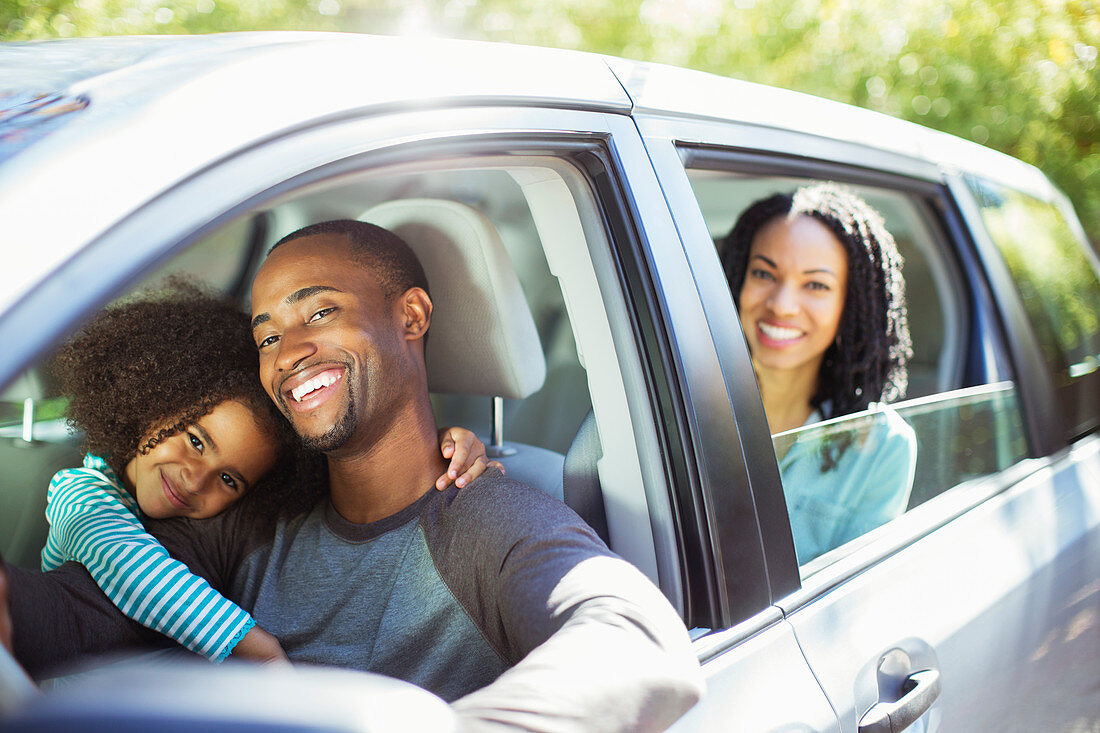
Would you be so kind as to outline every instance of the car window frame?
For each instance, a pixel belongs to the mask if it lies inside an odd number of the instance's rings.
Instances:
[[[985,228],[979,206],[960,171],[949,171],[944,175],[960,222],[960,233],[967,238],[973,253],[975,272],[981,272],[990,294],[992,312],[1002,325],[1003,342],[1016,379],[1032,457],[1049,456],[1066,446],[1055,389],[1014,280],[996,245]]]
[[[1063,408],[1064,403],[1074,404],[1100,392],[1100,370],[1074,378],[1071,384],[1060,387],[1055,384],[1054,375],[1043,357],[1042,349],[1014,277],[986,226],[978,200],[967,181],[973,179],[990,183],[1051,206],[1063,220],[1092,269],[1100,276],[1098,258],[1084,234],[1072,208],[1061,194],[1048,183],[1047,190],[1036,190],[989,176],[972,173],[959,173],[951,177],[951,184],[990,280],[997,291],[997,302],[1002,312],[1001,317],[1012,326],[1008,331],[1011,354],[1033,389],[1028,405],[1032,414],[1035,455],[1049,455],[1100,429],[1100,411],[1080,422]]]
[[[911,194],[934,219],[928,223],[937,231],[942,256],[949,259],[967,299],[962,305],[970,309],[970,329],[980,329],[987,341],[979,369],[963,377],[991,382],[1013,379],[1019,394],[1030,391],[1017,376],[1007,345],[1007,333],[993,300],[995,292],[976,265],[976,254],[946,173],[937,165],[841,141],[820,141],[796,132],[754,129],[752,125],[643,115],[638,124],[675,216],[685,248],[694,252],[693,269],[713,268],[714,247],[685,171],[691,162],[716,156],[734,160],[737,172],[815,178],[890,188]],[[755,501],[767,503],[772,511],[758,509],[758,516],[771,519],[760,527],[766,545],[770,577],[786,573],[787,586],[772,582],[776,603],[789,612],[911,544],[1039,469],[1041,463],[1026,458],[1002,472],[944,490],[947,500],[926,502],[932,506],[907,513],[855,544],[851,553],[806,579],[790,583],[789,568],[797,569],[787,512],[776,460],[754,379],[750,393],[734,404],[743,445],[752,441],[767,446],[766,460],[759,458],[748,467]],[[738,338],[724,341],[724,349],[740,350],[747,361],[747,349],[723,275],[720,286],[709,285],[712,300],[724,287]],[[1030,456],[1035,456],[1034,427],[1024,418]],[[974,354],[965,354],[966,362],[974,363]],[[782,510],[777,516],[774,509],[778,503]]]

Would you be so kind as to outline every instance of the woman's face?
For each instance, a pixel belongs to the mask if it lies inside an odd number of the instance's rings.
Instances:
[[[773,220],[760,229],[751,246],[745,279],[739,298],[741,323],[757,369],[819,371],[826,350],[835,338],[843,312],[848,274],[848,258],[843,245],[825,225],[810,216],[799,216],[792,220],[782,217]]]
[[[128,463],[124,470],[124,482],[145,515],[159,519],[182,516],[198,519],[209,518],[223,511],[239,499],[273,467],[276,457],[275,438],[258,425],[250,409],[240,402],[225,401],[184,429],[162,440],[145,454],[139,454]]]

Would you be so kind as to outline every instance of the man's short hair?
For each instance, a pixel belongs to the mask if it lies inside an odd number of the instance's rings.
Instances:
[[[303,238],[318,235],[340,235],[350,243],[355,263],[375,273],[385,298],[393,299],[413,287],[418,287],[429,293],[427,278],[420,262],[413,250],[400,237],[384,228],[361,221],[344,219],[321,222],[304,227],[285,236],[272,247],[269,254],[283,244]]]

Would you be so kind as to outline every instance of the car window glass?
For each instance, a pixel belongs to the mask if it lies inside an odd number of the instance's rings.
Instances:
[[[907,395],[889,404],[873,402],[868,409],[852,414],[830,415],[828,404],[815,411],[805,425],[773,434],[773,442],[801,572],[805,576],[849,553],[865,536],[914,507],[964,482],[1000,471],[1024,457],[1027,450],[1015,387],[1011,381],[965,385],[963,375],[982,371],[967,368],[967,340],[973,337],[964,281],[943,248],[941,235],[918,197],[904,192],[870,185],[847,186],[881,215],[905,262],[902,268],[913,348]],[[687,171],[718,253],[723,251],[726,236],[744,210],[762,198],[819,181],[789,177],[767,177],[712,170]]]
[[[1085,245],[1075,236],[1065,218],[1054,205],[989,181],[971,177],[968,183],[978,202],[985,227],[999,250],[1013,277],[1059,395],[1068,424],[1069,437],[1096,424],[1097,371],[1100,366],[1100,279],[1095,266],[1086,253]]]
[[[133,290],[139,290],[155,286],[169,276],[180,276],[201,282],[216,290],[238,294],[242,279],[256,255],[253,251],[254,237],[264,229],[263,217],[243,216],[229,222],[185,249],[137,285]]]

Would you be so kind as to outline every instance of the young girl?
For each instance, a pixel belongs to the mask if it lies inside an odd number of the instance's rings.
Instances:
[[[87,452],[82,467],[59,471],[50,483],[46,514],[51,526],[41,560],[45,571],[72,559],[84,565],[110,600],[128,617],[171,638],[192,651],[218,663],[229,654],[264,661],[286,660],[277,640],[259,628],[249,614],[225,598],[168,553],[142,526],[141,517],[207,519],[244,500],[240,509],[261,516],[304,510],[324,492],[324,463],[298,449],[296,438],[258,382],[258,359],[247,317],[231,301],[209,297],[191,285],[173,280],[166,289],[105,310],[58,352],[54,370],[70,400],[69,424],[85,433]],[[452,462],[435,487],[464,486],[487,467],[483,444],[471,433],[459,427],[440,431],[442,453]]]

